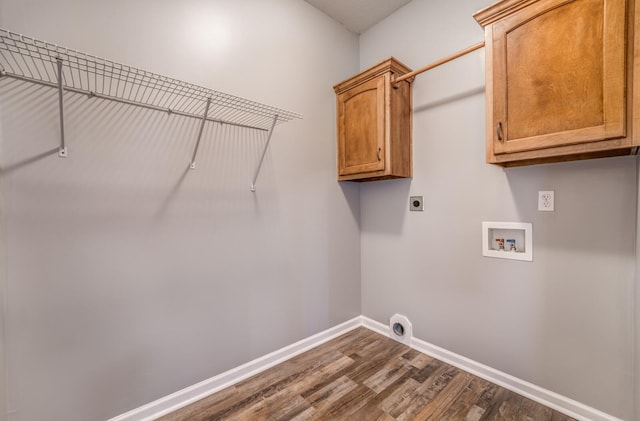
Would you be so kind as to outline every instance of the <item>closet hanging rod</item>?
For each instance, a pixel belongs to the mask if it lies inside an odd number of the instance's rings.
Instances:
[[[208,99],[212,98],[206,121],[268,131],[276,114],[278,124],[303,117],[299,114],[157,74],[8,31],[0,28],[0,75],[52,87],[58,88],[57,61],[62,60],[62,76],[64,90],[174,114],[201,119]]]
[[[414,77],[419,74],[432,69],[438,66],[458,58],[481,48],[485,47],[485,41],[473,45],[458,52],[441,59],[421,68],[405,74],[400,77],[392,79],[392,84],[396,87],[397,83]]]
[[[67,91],[80,94],[124,104],[131,105],[151,110],[164,112],[168,114],[174,114],[195,119],[202,120],[202,116],[194,113],[190,113],[169,108],[145,104],[101,94],[91,91],[65,86],[63,91]],[[58,83],[47,82],[30,78],[6,73],[0,69],[0,78],[5,77],[24,81],[35,84],[58,89]],[[270,128],[257,127],[250,125],[241,124],[207,117],[205,121],[222,124],[226,124],[232,126],[257,130],[267,132]]]
[[[101,94],[91,91],[65,86],[63,91],[67,91],[107,100],[124,104],[131,105],[151,110],[164,112],[168,114],[173,114],[196,119],[201,120],[203,116],[193,113],[189,113],[164,107],[145,104]],[[47,82],[26,77],[6,73],[0,70],[0,78],[7,77],[57,89],[58,85],[57,83]],[[249,125],[235,123],[218,119],[207,117],[206,121],[216,123],[225,124],[237,127],[253,129],[268,132],[268,128],[257,127]]]

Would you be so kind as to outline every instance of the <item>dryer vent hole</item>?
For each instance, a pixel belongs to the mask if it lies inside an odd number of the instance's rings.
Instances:
[[[405,330],[402,324],[401,324],[397,322],[393,324],[393,332],[398,336],[404,336]]]

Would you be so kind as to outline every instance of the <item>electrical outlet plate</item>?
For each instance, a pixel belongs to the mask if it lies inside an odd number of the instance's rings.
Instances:
[[[554,190],[548,191],[538,191],[538,211],[554,211],[555,206],[554,199]]]
[[[410,207],[410,211],[422,211],[424,210],[423,205],[424,205],[424,201],[423,196],[411,196],[410,199],[409,203]]]

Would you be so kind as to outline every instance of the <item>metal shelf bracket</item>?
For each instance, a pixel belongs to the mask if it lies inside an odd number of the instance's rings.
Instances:
[[[64,99],[63,76],[63,62],[62,58],[58,57],[56,59],[57,68],[58,86],[59,106],[60,128],[60,145],[58,153],[58,156],[62,158],[67,158],[67,150],[65,145],[64,126]]]
[[[196,169],[195,161],[197,153],[203,132],[204,127],[207,117],[209,109],[211,102],[211,98],[207,98],[205,108],[200,125],[197,140],[190,165],[190,169]]]
[[[260,172],[269,144],[270,143],[274,128],[278,119],[278,115],[275,115],[271,126],[268,133],[267,140],[264,147],[263,151],[252,182],[250,190],[254,193],[256,190],[256,182]]]

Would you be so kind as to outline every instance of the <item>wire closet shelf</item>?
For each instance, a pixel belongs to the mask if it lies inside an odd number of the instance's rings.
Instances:
[[[60,118],[60,142],[59,157],[66,157],[64,125],[64,91],[72,92],[179,115],[200,119],[200,126],[190,167],[195,170],[195,161],[205,122],[209,121],[268,132],[266,142],[250,188],[253,192],[275,125],[303,117],[299,114],[175,79],[29,37],[0,28],[0,77],[9,77],[58,89]]]
[[[277,116],[277,124],[303,117],[299,114],[256,102],[161,75],[32,38],[0,28],[0,75],[10,77],[57,88],[59,82],[57,69],[58,61],[62,61],[62,83],[64,90],[74,92],[181,115],[202,119],[208,102],[211,102],[205,120],[267,131]]]

